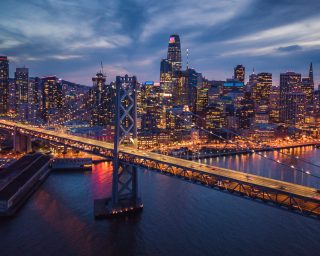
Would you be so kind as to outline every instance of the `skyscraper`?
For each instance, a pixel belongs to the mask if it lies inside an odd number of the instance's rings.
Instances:
[[[309,78],[312,83],[313,85],[314,83],[313,68],[313,66],[312,61],[310,64],[309,73]]]
[[[43,113],[43,118],[45,122],[51,122],[55,120],[57,118],[62,107],[62,86],[60,82],[56,76],[50,76],[42,78],[43,85],[42,89]]]
[[[263,103],[268,103],[269,101],[269,97],[272,84],[272,74],[263,72],[264,73],[261,73],[257,74],[257,80],[256,84],[252,87],[252,98],[257,106]]]
[[[28,109],[29,109],[28,105],[29,83],[29,72],[28,68],[16,68],[15,77],[15,103],[16,101],[15,108],[16,112],[21,120],[26,120],[28,117]]]
[[[313,104],[314,90],[314,85],[312,81],[312,78],[308,77],[304,78],[302,78],[302,90],[306,95],[306,101],[307,105],[311,105]]]
[[[237,65],[234,69],[234,79],[238,79],[239,81],[244,83],[245,79],[245,67],[242,65]]]
[[[17,107],[21,104],[28,103],[28,99],[29,89],[28,90],[29,84],[29,72],[28,68],[16,68],[15,77],[15,83],[16,101]]]
[[[160,85],[163,92],[169,100],[171,99],[173,86],[172,73],[172,67],[170,62],[166,59],[162,59],[160,65]]]
[[[269,98],[269,107],[270,115],[269,113],[270,122],[275,123],[281,122],[280,121],[280,96],[279,87],[274,86],[272,87],[271,88]]]
[[[280,73],[280,120],[285,123],[292,124],[302,123],[304,114],[305,113],[306,97],[305,93],[303,93],[301,83],[301,74],[293,72]]]
[[[0,56],[0,114],[6,114],[8,110],[8,103],[9,85],[9,62],[7,56]]]
[[[181,48],[180,39],[179,35],[174,34],[169,37],[168,49],[167,56],[167,60],[171,63],[173,72],[180,71],[181,71],[182,64],[181,57]]]
[[[98,126],[102,126],[109,125],[113,124],[114,120],[114,109],[115,91],[111,84],[107,85],[106,82],[106,76],[102,72],[98,72],[95,77],[92,78],[93,84],[91,91],[92,112],[91,125]]]

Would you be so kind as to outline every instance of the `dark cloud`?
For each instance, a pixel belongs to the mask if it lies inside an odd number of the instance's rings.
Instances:
[[[254,66],[257,71],[273,72],[276,82],[279,73],[290,69],[305,74],[310,61],[314,62],[316,79],[319,78],[317,69],[320,64],[319,49],[320,25],[320,0],[309,0],[307,4],[301,0],[234,0],[226,1],[196,0],[165,0],[159,1],[137,0],[94,0],[90,1],[82,0],[67,1],[59,0],[2,0],[0,6],[0,54],[8,55],[11,60],[11,73],[16,66],[30,66],[31,74],[37,75],[56,74],[67,79],[91,85],[91,78],[99,68],[99,62],[103,61],[109,80],[113,80],[115,75],[125,73],[136,74],[141,81],[159,78],[159,60],[166,56],[167,39],[171,33],[179,33],[182,41],[182,50],[190,49],[190,65],[209,78],[222,79],[232,76],[233,66],[242,62],[250,71]]]
[[[301,46],[297,45],[289,45],[291,46],[281,47],[277,48],[278,51],[283,52],[290,52],[299,51],[303,49]]]

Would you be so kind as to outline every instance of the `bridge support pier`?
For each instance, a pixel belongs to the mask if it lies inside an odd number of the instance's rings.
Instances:
[[[16,127],[14,130],[13,139],[13,148],[14,152],[18,153],[27,152],[25,153],[29,153],[32,151],[31,136],[29,135],[20,134]]]
[[[138,167],[125,162],[121,157],[121,154],[119,150],[121,144],[130,145],[134,148],[137,146],[137,130],[136,121],[137,117],[136,94],[136,77],[128,77],[127,75],[123,77],[117,76],[116,81],[116,93],[115,116],[115,131],[113,159],[113,173],[112,194],[111,198],[106,199],[96,200],[94,207],[95,217],[110,217],[127,214],[141,210],[143,206],[142,202],[139,196],[138,183]]]

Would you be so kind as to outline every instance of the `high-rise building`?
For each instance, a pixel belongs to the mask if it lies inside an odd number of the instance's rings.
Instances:
[[[274,86],[272,87],[271,88],[269,98],[269,113],[270,122],[272,123],[276,123],[280,122],[280,94],[279,87]]]
[[[141,87],[141,96],[142,112],[143,114],[141,120],[141,125],[142,129],[147,126],[150,127],[151,118],[155,124],[155,128],[158,128],[165,127],[165,110],[164,105],[161,104],[161,100],[162,96],[161,89],[159,83],[155,83],[152,81],[146,81]],[[144,122],[146,122],[149,124],[144,124]]]
[[[272,74],[263,72],[264,73],[261,73],[257,74],[257,80],[256,84],[252,87],[252,98],[257,106],[263,103],[264,103],[268,104],[269,100],[270,91],[272,86]]]
[[[249,91],[252,92],[252,88],[257,84],[258,77],[256,73],[255,75],[254,69],[252,73],[252,74],[249,75],[249,80],[247,84],[246,83],[246,87],[245,90],[249,92]]]
[[[9,62],[7,56],[0,56],[0,114],[6,114],[8,110],[9,84]]]
[[[314,86],[313,81],[312,83],[312,78],[308,77],[306,78],[302,78],[302,88],[301,86],[302,91],[306,94],[306,103],[307,105],[311,105],[313,104]]]
[[[305,92],[304,94],[302,90],[301,79],[301,74],[293,72],[280,73],[280,120],[288,124],[297,124],[303,122],[303,117],[305,110],[306,101],[306,97]]]
[[[245,81],[245,67],[242,65],[237,65],[234,69],[234,79],[240,80],[239,81],[244,83]]]
[[[29,72],[28,68],[16,68],[15,77],[15,84],[16,112],[18,115],[22,120],[26,120],[28,115],[29,109],[28,103],[29,87]]]
[[[42,78],[42,100],[43,104],[42,115],[44,121],[50,123],[54,121],[59,117],[60,111],[62,107],[62,86],[59,80],[56,76],[50,76]]]
[[[166,97],[168,97],[172,96],[173,83],[172,78],[172,67],[170,62],[166,59],[162,59],[161,61],[160,68],[160,85],[162,90],[165,95],[166,93]]]
[[[286,94],[286,108],[284,112],[284,119],[287,124],[297,125],[298,124],[303,124],[305,120],[306,108],[306,97],[305,93],[301,92],[290,92]]]
[[[176,73],[178,80],[177,84],[173,87],[173,104],[177,106],[180,105],[188,105],[189,107],[192,111],[195,109],[197,93],[197,86],[201,84],[202,79],[202,75],[194,70],[189,68],[185,71],[176,72]]]
[[[108,85],[106,83],[106,77],[102,72],[98,72],[95,77],[92,78],[93,86],[90,92],[91,96],[92,108],[91,125],[95,126],[99,126],[112,125],[114,122],[114,116],[115,110],[114,112],[115,96],[115,89],[112,84]]]
[[[226,122],[226,118],[224,109],[224,105],[220,102],[216,102],[218,103],[213,103],[207,106],[205,113],[205,128],[208,130],[212,131],[216,131],[225,126]]]
[[[181,71],[182,64],[181,57],[181,48],[180,39],[179,35],[174,34],[169,37],[168,49],[167,56],[167,60],[171,63],[173,72],[180,71]]]
[[[246,92],[242,101],[241,102],[241,107],[236,110],[236,116],[238,119],[238,123],[239,121],[238,127],[241,129],[249,129],[252,123],[254,116],[254,102],[252,99],[251,93],[247,92]]]
[[[42,98],[41,79],[38,77],[31,77],[29,80],[28,104],[29,106],[28,121],[32,123],[32,124],[36,124],[41,116],[42,110]]]
[[[313,69],[313,65],[311,61],[309,71],[309,78],[313,85],[314,85],[314,80]]]
[[[173,96],[172,94],[173,100],[173,104],[176,106],[189,105],[188,96],[189,92],[188,83],[188,75],[186,71],[175,72],[178,76],[178,80],[177,84],[173,87]]]

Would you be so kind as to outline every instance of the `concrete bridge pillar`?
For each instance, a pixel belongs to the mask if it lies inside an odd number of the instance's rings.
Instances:
[[[14,128],[13,141],[13,148],[14,152],[19,153],[25,152],[28,153],[32,151],[31,136],[29,135],[22,134],[16,129],[18,128]]]

